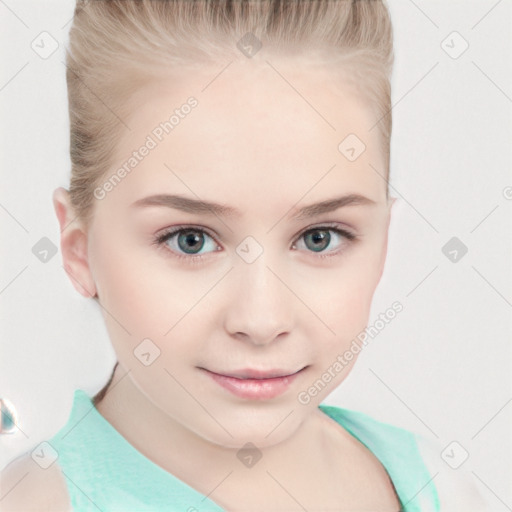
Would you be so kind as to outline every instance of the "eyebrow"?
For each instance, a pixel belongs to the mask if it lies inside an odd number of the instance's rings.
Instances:
[[[155,206],[166,207],[176,209],[193,214],[208,214],[229,217],[240,216],[241,212],[234,208],[223,204],[202,200],[198,200],[177,195],[158,194],[139,199],[130,205],[136,208]],[[294,212],[291,218],[294,220],[301,220],[307,218],[311,218],[322,214],[334,211],[341,207],[358,205],[371,206],[377,203],[373,200],[359,194],[349,194],[305,206],[298,209],[294,208]]]

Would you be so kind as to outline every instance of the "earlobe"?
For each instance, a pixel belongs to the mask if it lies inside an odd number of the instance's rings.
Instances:
[[[60,244],[63,262],[63,266],[71,281],[75,289],[86,298],[90,298],[96,296],[96,289],[89,264],[87,249],[88,234],[81,221],[77,219],[70,201],[69,192],[61,186],[54,191],[52,198],[54,207],[58,220],[60,228]]]

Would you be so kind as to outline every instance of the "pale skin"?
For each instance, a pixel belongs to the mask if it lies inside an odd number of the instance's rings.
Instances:
[[[316,381],[367,325],[372,298],[383,272],[393,198],[388,200],[378,129],[368,130],[376,121],[374,112],[332,73],[292,60],[273,58],[272,62],[301,95],[297,94],[272,68],[260,60],[235,62],[204,90],[216,73],[214,68],[181,74],[179,79],[165,78],[136,93],[127,131],[119,144],[110,176],[170,113],[193,95],[200,103],[103,200],[94,199],[94,219],[88,228],[75,217],[66,189],[56,189],[52,198],[61,229],[61,247],[64,266],[76,290],[85,297],[98,296],[108,332],[119,362],[110,390],[97,409],[140,453],[229,511],[362,510],[399,511],[399,503],[389,478],[376,456],[316,407],[348,376],[357,356],[306,405],[296,398]],[[236,397],[214,382],[201,368],[225,374],[241,368],[303,370],[283,395],[260,401]],[[240,211],[230,217],[185,212],[164,206],[133,207],[135,201],[156,194],[172,194],[219,203]],[[205,257],[192,264],[174,237],[158,247],[151,242],[166,229],[179,226],[203,230],[204,244],[197,252]],[[297,208],[354,193],[370,199],[370,204],[350,204],[311,218],[291,219]],[[338,143],[351,132],[365,143],[367,149],[352,163],[338,151]],[[331,243],[317,253],[304,241],[306,231],[327,225]],[[160,356],[147,367],[134,356],[133,350],[147,337],[161,350]],[[264,455],[250,470],[236,458],[237,450],[250,440]],[[263,253],[249,265],[235,249],[249,235],[263,248]],[[356,236],[352,241],[329,230],[336,226]]]

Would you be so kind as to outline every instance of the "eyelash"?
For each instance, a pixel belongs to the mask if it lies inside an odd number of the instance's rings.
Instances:
[[[210,237],[217,243],[214,236],[207,230],[201,227],[190,225],[185,226],[178,226],[156,236],[153,242],[159,248],[161,248],[175,257],[193,264],[201,263],[206,255],[186,255],[178,253],[168,248],[163,245],[173,236],[183,231],[187,231],[191,230],[206,234]],[[350,232],[340,228],[335,225],[322,225],[308,228],[299,235],[296,240],[298,240],[309,232],[316,231],[331,231],[347,239],[349,243],[355,241],[358,237]],[[317,257],[322,259],[341,255],[342,249],[325,253],[320,252]]]

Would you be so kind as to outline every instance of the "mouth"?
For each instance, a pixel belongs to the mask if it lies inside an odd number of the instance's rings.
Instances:
[[[293,380],[307,368],[307,366],[297,371],[293,370],[291,371],[279,369],[266,370],[248,369],[218,373],[200,367],[212,380],[226,390],[239,397],[252,400],[267,400],[278,396],[284,393],[289,387]]]

